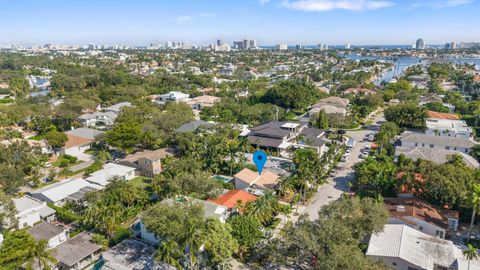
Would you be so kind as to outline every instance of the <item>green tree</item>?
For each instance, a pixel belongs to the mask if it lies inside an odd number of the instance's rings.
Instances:
[[[426,108],[419,106],[413,103],[409,103],[407,104],[403,104],[389,107],[385,109],[384,113],[387,121],[396,123],[400,127],[419,129],[425,129],[427,115]]]
[[[469,243],[468,245],[468,249],[464,251],[463,252],[464,256],[467,258],[468,262],[468,270],[470,269],[470,264],[471,260],[478,259],[478,249],[474,248],[472,244]]]
[[[15,216],[17,212],[16,211],[15,205],[11,197],[6,194],[2,191],[0,189],[0,209],[2,209],[2,211],[0,211],[0,227],[16,227],[17,220]]]
[[[246,257],[249,256],[251,250],[258,241],[263,238],[263,234],[260,230],[261,226],[260,222],[253,218],[245,215],[234,215],[228,219],[228,223],[232,228],[231,234],[235,238],[239,245],[238,250],[238,255],[241,261],[245,261]]]
[[[236,240],[232,235],[232,227],[228,224],[223,224],[217,219],[208,219],[205,226],[204,237],[204,241],[203,243],[206,254],[208,258],[208,264],[211,266],[222,266],[222,269],[226,265],[234,253],[236,253],[238,249],[238,244]]]
[[[30,250],[36,245],[35,241],[31,235],[27,231],[23,230],[19,230],[15,231],[8,231],[2,232],[4,235],[4,240],[0,247],[0,254],[2,254],[0,257],[0,268],[7,270],[15,270],[20,268],[30,257]]]
[[[53,130],[48,132],[44,135],[44,137],[51,146],[55,148],[60,148],[64,146],[68,139],[67,135],[65,133],[56,131],[57,130]]]
[[[37,269],[41,269],[50,270],[52,265],[54,265],[57,261],[52,255],[50,250],[48,250],[48,242],[45,240],[40,240],[33,245],[28,251],[29,257],[26,262],[27,270]]]
[[[176,268],[177,269],[182,270],[183,268],[179,262],[179,260],[183,255],[181,250],[177,242],[173,240],[169,240],[165,241],[162,241],[156,253],[156,255],[155,260],[163,262],[167,264],[167,270],[170,270],[170,266],[172,266]]]
[[[258,198],[254,202],[250,202],[247,206],[246,210],[246,214],[251,217],[255,219],[264,225],[272,221],[276,213],[279,209],[279,203],[277,195],[272,191],[267,191],[264,195]]]
[[[468,194],[468,198],[467,198],[469,206],[472,208],[472,214],[470,226],[469,230],[468,239],[470,239],[474,223],[476,213],[480,212],[480,184],[474,184],[472,191]]]
[[[328,129],[329,125],[328,119],[326,114],[324,109],[320,110],[319,114],[315,116],[316,118],[315,122],[313,123],[316,125],[313,125],[317,128],[325,130]]]

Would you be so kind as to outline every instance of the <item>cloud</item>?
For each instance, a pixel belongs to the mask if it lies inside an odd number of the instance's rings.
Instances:
[[[413,9],[424,7],[443,8],[451,8],[469,4],[470,4],[476,1],[474,0],[437,0],[433,1],[427,1],[417,2],[410,5],[410,8]]]
[[[191,16],[185,15],[187,16],[181,16],[176,18],[175,20],[176,24],[183,24],[191,22],[195,21],[193,20],[195,19]]]
[[[394,3],[388,0],[284,0],[281,6],[288,8],[296,10],[311,11],[327,11],[339,9],[346,10],[362,11],[369,10],[373,10],[385,8],[390,7],[394,5]]]
[[[260,4],[262,4],[262,5],[267,3],[271,1],[269,0],[259,0]]]

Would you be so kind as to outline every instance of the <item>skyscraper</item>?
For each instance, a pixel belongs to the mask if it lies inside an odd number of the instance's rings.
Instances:
[[[416,42],[416,46],[414,47],[418,50],[424,50],[426,46],[425,47],[425,43],[424,40],[420,38],[420,40],[419,38]]]
[[[223,40],[219,39],[218,39],[216,43],[217,46],[221,46],[225,44]]]

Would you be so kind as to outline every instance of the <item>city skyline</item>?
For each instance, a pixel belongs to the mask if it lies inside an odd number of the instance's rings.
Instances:
[[[30,45],[50,43],[73,44],[116,44],[147,45],[151,43],[162,43],[168,40],[179,40],[201,45],[214,44],[218,38],[230,44],[234,41],[244,39],[256,39],[259,45],[292,44],[313,45],[319,43],[337,45],[341,44],[364,45],[413,45],[418,38],[422,38],[427,45],[438,45],[453,41],[458,42],[468,42],[480,40],[480,30],[468,26],[473,25],[480,8],[478,0],[430,0],[426,1],[372,0],[251,0],[240,1],[190,0],[156,2],[151,0],[135,1],[71,1],[67,3],[57,0],[34,1],[30,0],[0,0],[0,33],[0,45],[15,43]],[[457,31],[463,27],[470,31]]]

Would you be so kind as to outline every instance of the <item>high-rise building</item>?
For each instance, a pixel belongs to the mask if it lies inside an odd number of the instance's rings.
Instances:
[[[217,46],[221,46],[225,44],[223,40],[219,39],[218,39],[216,43]]]
[[[296,46],[296,50],[301,50],[302,49],[302,45],[296,45],[295,48]]]
[[[236,49],[242,50],[253,49],[257,48],[257,44],[256,40],[253,40],[245,39],[241,41],[234,41],[233,43],[233,47]]]
[[[284,50],[288,50],[288,45],[286,44],[278,44],[275,46],[276,50],[282,51]]]
[[[445,49],[450,50],[456,50],[457,48],[457,44],[454,42],[449,42],[451,43],[446,43],[445,45]]]
[[[351,44],[347,43],[345,46],[346,51],[347,50],[351,49]]]
[[[256,40],[252,39],[253,40],[249,40],[251,50],[252,49],[256,49],[257,48],[257,44]]]
[[[420,50],[424,50],[426,47],[424,40],[420,38],[420,40],[419,38],[416,42],[415,49]]]

